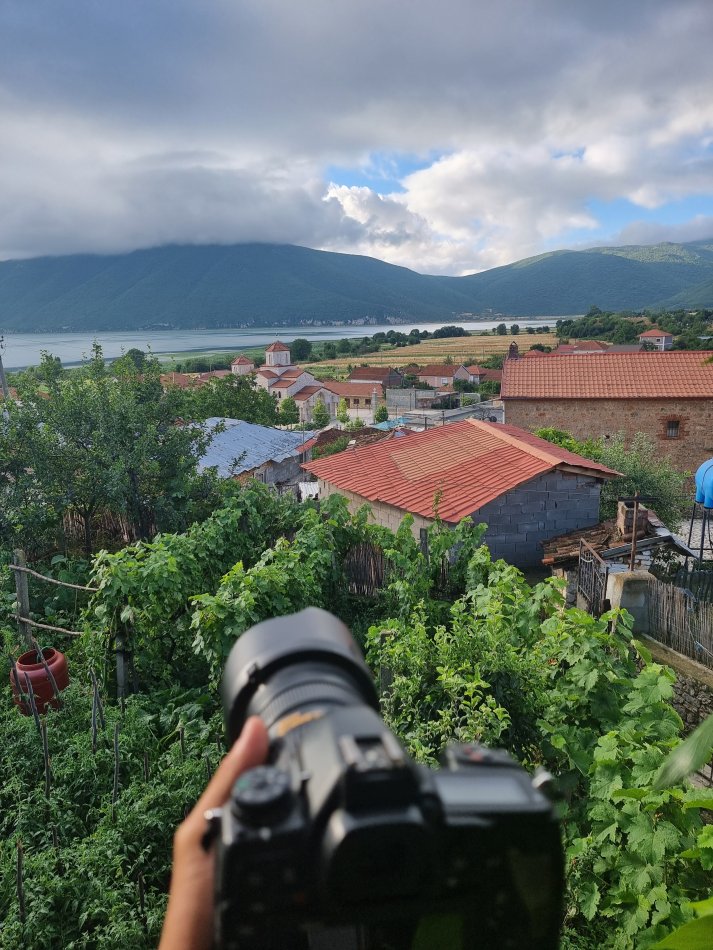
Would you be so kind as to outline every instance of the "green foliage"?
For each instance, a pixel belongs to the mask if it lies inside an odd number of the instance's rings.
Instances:
[[[330,418],[329,412],[323,400],[322,399],[318,399],[315,404],[312,415],[312,423],[317,428],[323,428],[329,424]]]
[[[588,440],[580,442],[563,430],[546,428],[536,430],[536,434],[575,453],[597,461],[622,474],[622,478],[610,480],[604,483],[601,494],[600,516],[604,519],[615,517],[617,510],[617,497],[622,496],[632,496],[638,491],[641,495],[653,495],[653,500],[646,502],[669,528],[676,529],[690,508],[690,494],[686,487],[687,476],[675,470],[667,456],[660,454],[647,435],[638,432],[628,443],[621,433],[610,439]]]
[[[299,410],[295,400],[292,396],[288,396],[281,401],[278,414],[278,421],[280,425],[296,425],[299,421]]]
[[[79,371],[66,372],[46,353],[35,374],[25,376],[20,385],[22,404],[10,403],[8,423],[0,433],[0,489],[4,493],[0,518],[0,539],[9,546],[22,546],[32,553],[55,548],[62,540],[66,518],[77,520],[81,528],[84,552],[89,556],[95,545],[98,523],[103,515],[123,516],[133,537],[148,538],[158,529],[182,529],[196,517],[204,514],[216,494],[215,479],[210,475],[197,475],[196,466],[209,438],[199,428],[174,425],[180,411],[174,392],[163,394],[156,360],[146,359],[140,374],[128,355],[106,368],[101,348],[95,344],[91,356]]]
[[[290,344],[290,349],[291,357],[294,362],[298,362],[309,359],[312,351],[312,345],[309,340],[302,338],[295,338]]]
[[[492,559],[482,542],[484,528],[465,521],[452,530],[439,522],[437,497],[425,555],[407,516],[396,533],[371,523],[367,506],[351,515],[344,499],[332,495],[319,508],[300,506],[253,482],[205,520],[182,535],[165,535],[96,557],[91,578],[99,588],[83,612],[88,633],[69,652],[73,679],[64,709],[47,715],[54,783],[46,801],[42,751],[32,719],[19,716],[6,695],[0,710],[0,763],[5,778],[0,797],[0,947],[22,946],[30,933],[33,948],[155,946],[165,902],[172,831],[207,779],[204,757],[216,762],[215,684],[235,638],[256,621],[322,604],[342,617],[366,643],[368,660],[381,685],[384,717],[417,760],[431,764],[454,737],[504,746],[528,768],[542,765],[553,773],[566,798],[562,806],[568,887],[563,948],[645,950],[682,928],[680,946],[694,946],[702,925],[693,920],[693,903],[707,897],[713,860],[713,834],[699,814],[713,804],[705,793],[678,785],[657,789],[654,782],[670,752],[679,746],[681,721],[670,705],[674,678],[631,639],[631,617],[615,611],[596,619],[578,610],[565,610],[556,580],[531,587],[513,566]],[[106,694],[107,728],[91,752],[91,698],[87,667],[107,673],[113,663],[112,642],[123,634],[133,655],[142,696],[129,697],[124,715]],[[352,559],[376,552],[380,582],[374,590],[360,590],[353,582]],[[16,840],[23,840],[28,920],[23,933],[15,893]],[[120,795],[112,810],[113,726],[120,724]],[[8,571],[0,574],[0,606],[10,611]],[[146,884],[146,910],[142,917],[137,892],[138,873]],[[58,561],[53,569],[82,572],[82,566]],[[14,651],[13,634],[6,630],[5,645]],[[149,757],[149,779],[144,776],[144,751]]]
[[[201,421],[212,417],[238,419],[262,425],[274,425],[279,422],[276,399],[264,389],[253,387],[250,375],[241,376],[232,375],[214,379],[207,384],[182,390],[171,387],[171,395],[175,403],[175,413],[184,420]]]
[[[507,335],[507,326],[504,322],[497,325],[497,326],[495,331],[497,335],[501,335],[502,336]]]
[[[345,450],[348,446],[350,439],[349,435],[344,435],[327,444],[319,446],[315,446],[312,450],[312,459],[317,459],[333,455]]]
[[[374,421],[378,424],[387,421],[389,417],[388,413],[388,409],[386,405],[382,403],[377,408],[374,417]]]
[[[342,397],[338,403],[336,415],[337,420],[344,425],[349,421],[349,416],[346,398]]]

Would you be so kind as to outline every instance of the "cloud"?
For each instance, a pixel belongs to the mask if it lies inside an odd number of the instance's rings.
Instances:
[[[591,212],[623,198],[632,204],[631,234],[699,233],[706,223],[699,215],[676,224],[636,222],[635,206],[651,213],[690,196],[713,194],[713,65],[709,53],[713,32],[709,0],[601,0],[596,4],[573,4],[567,0],[506,0],[486,6],[467,0],[412,0],[407,9],[378,0],[312,0],[299,6],[278,0],[162,0],[101,4],[88,0],[5,0],[0,27],[0,257],[83,251],[118,251],[170,242],[278,241],[371,255],[433,273],[466,273],[542,252],[572,232],[629,236],[629,231]],[[372,169],[372,188],[329,181],[328,168]]]

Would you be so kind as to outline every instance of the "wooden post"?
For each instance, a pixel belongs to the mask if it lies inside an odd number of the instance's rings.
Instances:
[[[639,492],[636,490],[634,497],[632,536],[631,549],[629,565],[629,571],[633,572],[635,564],[637,545],[638,514],[639,510]]]
[[[125,646],[125,635],[123,631],[117,632],[115,640],[116,662],[117,698],[119,701],[122,713],[124,712],[124,708],[126,695],[127,673],[127,666]]]
[[[29,594],[27,576],[23,571],[14,571],[16,590],[16,614],[19,634],[24,639],[27,651],[32,649],[32,633],[29,625],[19,618],[23,617],[29,618],[30,611]],[[23,549],[15,549],[13,556],[13,563],[20,567],[26,567],[25,555]]]

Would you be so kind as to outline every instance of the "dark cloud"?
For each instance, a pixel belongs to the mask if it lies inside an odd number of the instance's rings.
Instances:
[[[712,193],[710,158],[713,124],[711,43],[713,28],[709,0],[601,0],[597,4],[555,0],[508,0],[486,5],[466,0],[412,0],[407,6],[375,0],[308,0],[300,5],[277,0],[126,0],[116,5],[89,0],[5,0],[0,6],[0,257],[82,250],[118,250],[167,241],[277,240],[382,255],[399,263],[446,272],[473,270],[537,251],[560,232],[598,224],[587,215],[588,200],[624,197],[650,208],[683,195]],[[329,188],[325,168],[365,166],[381,153],[446,156],[404,180],[402,195]]]

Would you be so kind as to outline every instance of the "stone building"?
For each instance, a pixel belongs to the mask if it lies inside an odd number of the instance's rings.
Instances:
[[[433,522],[436,512],[445,523],[456,524],[466,516],[489,525],[485,539],[495,558],[502,558],[520,567],[538,566],[543,558],[542,542],[556,535],[598,523],[601,481],[618,476],[616,472],[513,427],[470,419],[361,448],[349,449],[336,455],[305,464],[304,468],[318,478],[320,499],[336,492],[346,497],[352,510],[369,502],[374,521],[395,530],[406,513],[413,514],[415,534]]]
[[[534,431],[545,426],[569,431],[576,439],[609,438],[622,431],[628,440],[638,432],[645,432],[680,472],[692,471],[713,453],[713,352],[693,351],[650,352],[553,355],[546,359],[509,359],[505,361],[501,391],[506,423]]]

